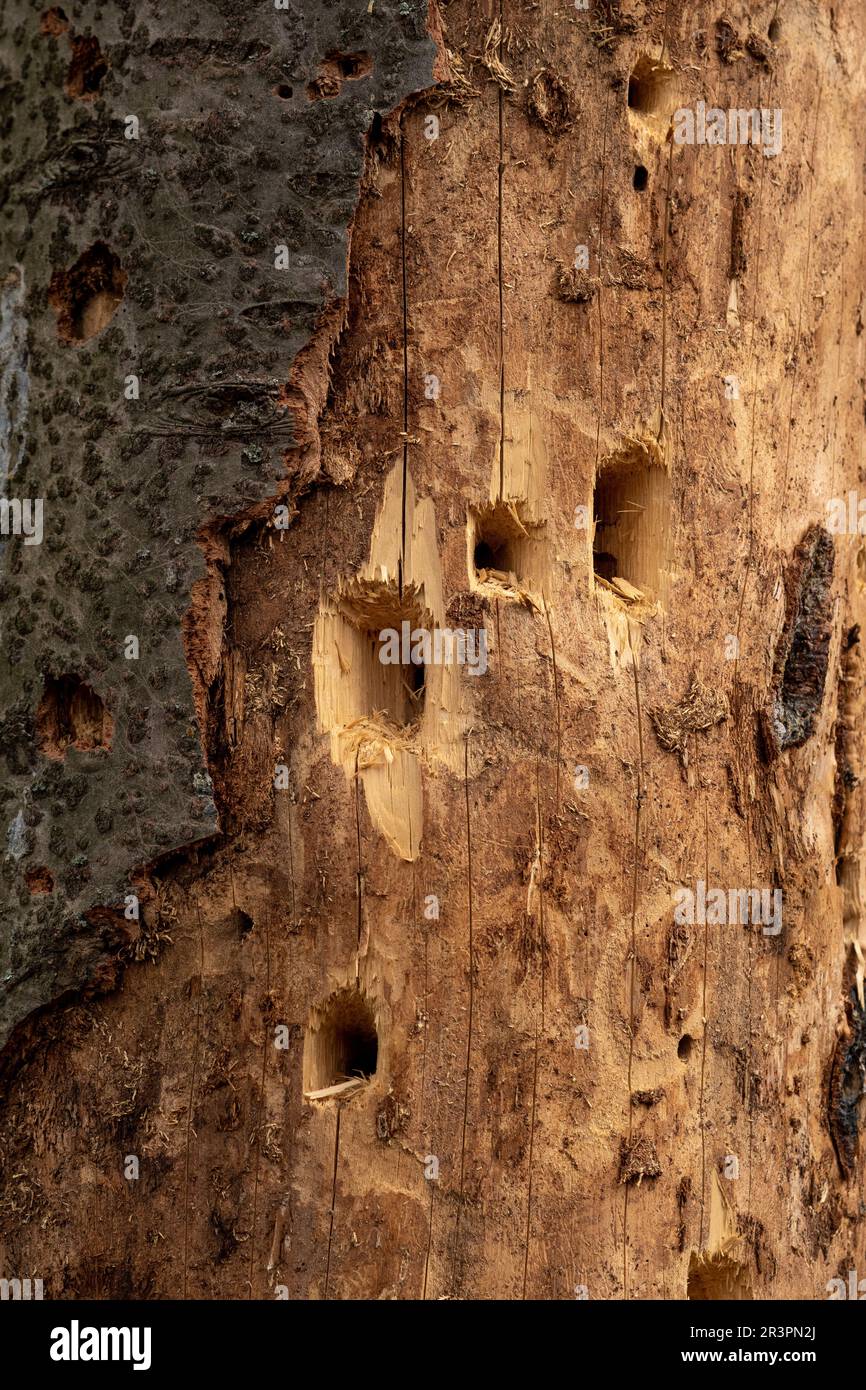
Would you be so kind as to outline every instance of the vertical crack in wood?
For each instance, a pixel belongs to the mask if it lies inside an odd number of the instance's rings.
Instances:
[[[329,1295],[332,1249],[337,1193],[337,1180],[340,1140],[340,1134],[342,1107],[338,1102],[336,1109],[336,1117],[333,1170],[331,1194],[329,1227],[324,1290],[323,1297],[326,1301]]]
[[[204,959],[203,929],[200,905],[196,901],[196,912],[199,930],[199,971],[197,987],[194,1047],[187,1107],[185,1145],[184,1187],[183,1242],[183,1265],[182,1294],[184,1301],[187,1297],[188,1279],[190,1154],[192,1128],[192,1117],[198,1069],[201,1038],[201,1014],[203,983]]]
[[[457,1262],[459,1258],[460,1231],[464,1197],[465,1156],[470,1078],[470,1072],[474,1014],[474,938],[472,872],[472,850],[469,784],[469,748],[470,732],[466,733],[464,751],[464,782],[467,870],[468,942],[469,980],[469,1007],[467,1031],[466,1061],[461,1141],[458,1206],[455,1231],[454,1271],[457,1275]]]

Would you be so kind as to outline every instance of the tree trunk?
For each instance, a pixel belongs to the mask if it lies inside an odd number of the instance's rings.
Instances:
[[[859,1126],[866,1043],[861,945],[864,590],[861,127],[866,18],[856,6],[664,4],[657,0],[475,4],[215,4],[194,22],[113,0],[45,11],[11,0],[2,20],[4,162],[0,428],[7,472],[0,683],[5,756],[0,1275],[42,1277],[49,1298],[825,1298],[833,1280],[865,1265]]]

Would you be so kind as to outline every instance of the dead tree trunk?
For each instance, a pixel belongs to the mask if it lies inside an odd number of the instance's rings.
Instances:
[[[723,19],[706,3],[472,3],[259,7],[223,0],[195,21],[113,1],[46,11],[11,0],[2,19],[4,179],[0,410],[6,486],[0,697],[5,760],[0,1275],[43,1277],[48,1297],[531,1298],[826,1298],[830,1280],[865,1267],[859,1126],[866,1046],[862,953],[864,503],[861,128],[866,18],[854,7],[736,3]]]

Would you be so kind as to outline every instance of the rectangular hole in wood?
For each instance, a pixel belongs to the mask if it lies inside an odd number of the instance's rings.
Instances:
[[[689,1265],[687,1295],[689,1300],[699,1301],[728,1300],[738,1301],[751,1300],[753,1296],[750,1272],[746,1266],[726,1255],[704,1256],[692,1253]]]
[[[494,591],[500,596],[519,598],[521,591],[531,591],[535,581],[539,552],[542,548],[541,527],[523,520],[521,502],[497,502],[469,516],[469,533],[470,574],[474,585]]]
[[[414,589],[406,588],[400,596],[396,586],[376,581],[356,579],[346,586],[340,598],[338,611],[345,624],[340,650],[334,654],[344,664],[344,676],[351,684],[350,701],[357,719],[371,718],[401,728],[409,728],[420,721],[424,712],[427,683],[427,670],[423,657],[423,640],[412,635],[432,631],[433,621]]]
[[[349,988],[335,992],[322,1006],[315,1009],[307,1032],[304,1056],[304,1092],[315,1092],[356,1078],[367,1079],[376,1073],[378,1062],[378,1035],[373,1010],[367,997],[358,989]]]
[[[594,574],[622,596],[652,601],[663,598],[667,581],[671,499],[669,474],[642,444],[633,440],[623,449],[604,461],[596,478],[593,500],[594,537],[593,542],[593,566]]]
[[[109,748],[113,730],[113,722],[99,695],[76,674],[69,674],[59,677],[47,677],[36,718],[38,744],[41,752],[51,758],[62,759],[70,746],[85,752]]]

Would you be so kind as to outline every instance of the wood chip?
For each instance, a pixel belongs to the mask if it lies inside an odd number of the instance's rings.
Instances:
[[[646,598],[644,592],[634,586],[628,581],[623,578],[615,575],[610,582],[612,586],[620,596],[629,602],[638,602]]]
[[[363,1078],[357,1077],[318,1090],[304,1093],[305,1099],[313,1101],[335,1098],[347,1098],[361,1089],[367,1084]]]

